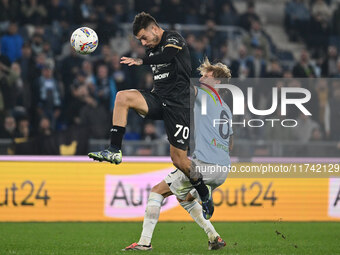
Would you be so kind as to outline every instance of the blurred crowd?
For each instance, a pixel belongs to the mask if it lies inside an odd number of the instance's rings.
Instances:
[[[180,31],[188,42],[191,54],[193,70],[192,77],[198,77],[196,69],[202,59],[206,56],[213,60],[220,60],[231,68],[233,77],[241,79],[250,78],[288,78],[286,86],[299,87],[307,87],[312,93],[311,105],[313,113],[313,117],[293,116],[301,119],[301,131],[284,131],[273,129],[263,132],[241,129],[238,133],[238,139],[273,139],[310,141],[315,140],[329,140],[340,141],[340,81],[321,79],[309,84],[293,79],[316,77],[340,78],[339,42],[340,28],[340,4],[333,13],[329,7],[329,1],[321,0],[304,1],[300,0],[292,0],[287,3],[285,11],[285,26],[291,40],[300,40],[306,44],[306,50],[302,51],[298,60],[284,61],[269,34],[265,32],[261,18],[255,11],[256,2],[246,1],[246,11],[239,13],[231,0],[146,0],[142,1],[132,0],[127,1],[117,0],[0,0],[0,138],[25,138],[37,136],[48,136],[54,132],[67,129],[73,126],[85,126],[91,128],[90,137],[99,139],[108,138],[112,112],[116,93],[121,90],[135,88],[150,90],[154,81],[149,66],[129,67],[120,65],[120,56],[141,57],[145,54],[145,50],[133,37],[131,32],[121,24],[131,24],[135,14],[141,11],[147,11],[162,24],[198,24],[205,27],[202,31]],[[161,124],[144,120],[132,111],[129,116],[126,139],[135,140],[153,140],[164,136],[164,128]],[[70,48],[69,39],[74,29],[81,26],[90,26],[97,32],[99,39],[99,48],[89,56],[78,55]],[[269,89],[265,87],[258,87],[257,99],[259,107],[266,107]],[[239,29],[239,33],[231,34],[216,28],[220,26],[233,26]],[[279,82],[273,85],[279,88],[283,85]]]

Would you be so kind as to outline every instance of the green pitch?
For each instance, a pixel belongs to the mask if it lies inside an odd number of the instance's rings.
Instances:
[[[215,227],[227,244],[224,250],[216,251],[207,251],[207,238],[204,232],[194,223],[172,223],[159,223],[156,228],[153,240],[153,251],[144,251],[138,253],[165,254],[294,254],[340,254],[340,223],[295,223],[273,222],[222,223],[214,223]],[[121,252],[120,250],[133,242],[138,241],[141,229],[143,223],[0,223],[0,254],[18,254],[46,255],[59,254],[82,255],[89,254],[93,255],[110,254],[134,254],[139,252]]]

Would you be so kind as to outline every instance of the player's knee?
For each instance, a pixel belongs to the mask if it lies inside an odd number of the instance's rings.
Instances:
[[[130,100],[130,97],[127,91],[118,91],[116,95],[115,104],[120,105],[128,105]]]

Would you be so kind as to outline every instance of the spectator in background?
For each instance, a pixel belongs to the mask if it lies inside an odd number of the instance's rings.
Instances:
[[[99,39],[100,37],[100,42],[103,44],[108,44],[110,39],[114,37],[118,30],[114,17],[114,15],[108,12],[107,11],[104,15],[104,17],[100,25],[101,26],[98,26],[96,30],[98,37]]]
[[[293,76],[297,78],[301,78],[316,77],[315,71],[313,66],[311,64],[309,58],[309,52],[308,54],[307,50],[302,50],[300,55],[300,59],[298,63],[293,67]]]
[[[22,82],[20,78],[20,67],[17,63],[13,63],[11,67],[9,67],[5,65],[0,62],[0,110],[5,110],[9,111],[13,109],[16,105],[16,99],[17,91],[18,87],[22,86]]]
[[[297,121],[298,123],[296,127],[292,128],[294,135],[295,139],[300,142],[304,143],[310,141],[311,141],[313,132],[314,129],[318,129],[320,128],[317,122],[316,122],[310,118],[310,116],[302,114],[304,113],[299,113],[299,118],[298,116]]]
[[[331,29],[330,27],[331,11],[330,9],[324,1],[325,0],[317,0],[314,4],[312,8],[312,17],[311,22],[310,39],[306,42],[311,48],[314,57],[319,57],[323,56],[326,52],[328,44],[328,40],[330,35]]]
[[[334,141],[340,141],[340,110],[339,112],[340,106],[340,87],[336,87],[334,91],[333,92],[333,97],[331,98],[326,106],[325,111],[325,129],[327,138]]]
[[[18,16],[18,12],[19,4],[20,4],[18,0],[0,0],[0,33],[2,29],[3,31],[3,26],[6,26],[9,22],[11,20],[17,20]]]
[[[43,46],[44,40],[42,35],[38,33],[34,33],[31,39],[31,47],[34,55],[38,55],[38,54],[43,52]]]
[[[72,48],[71,50],[71,54],[70,54],[63,59],[60,63],[60,72],[62,79],[63,84],[65,84],[65,89],[66,91],[70,91],[69,87],[70,83],[71,80],[72,82],[81,69],[82,64],[83,60]],[[66,95],[66,100],[68,100],[68,95]]]
[[[229,67],[231,66],[231,63],[232,61],[229,55],[228,47],[228,43],[226,40],[226,43],[222,44],[220,48],[219,57],[220,55],[221,62]]]
[[[32,51],[31,47],[29,43],[24,43],[21,50],[22,54],[22,56],[18,61],[19,65],[20,63],[21,73],[21,77],[23,80],[24,84],[31,84],[34,79],[34,73],[33,75],[34,69],[34,65],[35,65],[33,56],[32,55]]]
[[[21,15],[23,23],[28,24],[39,25],[44,24],[46,23],[47,11],[45,7],[36,0],[23,0],[21,4]]]
[[[240,16],[240,26],[245,29],[245,30],[250,31],[252,22],[255,21],[260,21],[260,20],[259,16],[255,13],[255,5],[254,1],[250,0],[248,0],[247,5],[247,9],[245,13]]]
[[[111,63],[112,77],[113,78],[117,88],[117,92],[118,91],[125,89],[131,89],[134,87],[135,89],[136,84],[131,84],[126,67],[120,64],[120,56],[116,54],[113,54]]]
[[[320,123],[322,127],[324,127],[325,111],[325,109],[329,99],[329,92],[328,83],[326,79],[318,79],[317,81],[315,90],[318,98],[319,106],[319,115],[317,119],[318,123]]]
[[[80,124],[80,112],[83,107],[87,104],[93,104],[95,100],[93,96],[91,95],[91,91],[94,91],[94,88],[92,88],[93,84],[91,83],[87,83],[86,80],[86,74],[82,72],[79,72],[76,77],[76,78],[71,85],[71,100],[70,100],[68,109],[66,114],[67,114],[68,123],[73,124]]]
[[[17,60],[21,57],[21,49],[23,44],[23,40],[21,36],[18,33],[18,28],[17,23],[13,22],[11,22],[8,28],[8,34],[3,36],[1,39],[1,54],[8,57],[8,59],[12,62],[16,61]]]
[[[334,77],[337,73],[338,72],[337,68],[338,52],[336,47],[332,45],[328,47],[328,54],[321,65],[321,71],[322,77]]]
[[[266,126],[266,130],[264,134],[266,140],[275,141],[290,141],[294,140],[294,134],[292,129],[290,128],[283,127],[282,125],[277,122],[273,126],[273,127],[270,125]],[[284,119],[284,117],[281,113],[281,108],[282,107],[278,106],[276,111],[273,115],[271,119],[276,119],[280,120],[280,121]]]
[[[117,91],[116,85],[114,81],[111,77],[109,77],[108,67],[106,65],[102,64],[98,66],[97,71],[97,75],[95,79],[94,86],[95,84],[95,95],[97,99],[98,103],[102,104],[108,112],[113,110]]]
[[[93,84],[94,82],[95,77],[93,71],[93,65],[91,61],[87,60],[86,60],[82,62],[82,66],[81,71],[85,76],[86,82],[88,84]],[[91,92],[93,92],[92,90]],[[93,87],[94,89],[94,86]]]
[[[153,75],[150,71],[149,73],[147,73],[142,81],[139,85],[138,88],[143,89],[141,90],[151,91],[153,87]]]
[[[256,47],[254,51],[253,59],[254,67],[254,77],[258,78],[260,77],[264,77],[266,76],[267,64],[265,59],[263,56],[263,49],[260,47]]]
[[[50,121],[48,118],[43,116],[40,120],[39,123],[38,131],[38,135],[44,136],[48,136],[52,134],[52,131]]]
[[[7,115],[4,120],[4,125],[0,133],[0,138],[7,139],[13,139],[18,136],[16,135],[18,134],[16,130],[16,121],[14,117],[10,115]]]
[[[183,7],[184,7],[180,0],[164,0],[161,6],[162,10],[161,12],[163,13],[164,17],[163,19],[161,18],[160,22],[166,22],[171,24],[182,23],[184,22],[185,12]]]
[[[105,65],[110,66],[113,54],[111,48],[108,44],[105,44],[101,46],[101,53],[99,58],[96,62],[95,66],[101,65]]]
[[[47,8],[47,14],[48,12],[47,19],[47,23],[49,24],[53,24],[54,22],[58,22],[69,21],[70,17],[70,14],[66,6],[59,0],[50,0],[50,3],[48,3]]]
[[[340,59],[338,59],[337,62],[337,73],[332,77],[335,78],[340,78]]]
[[[240,44],[239,49],[239,55],[238,59],[234,59],[232,62],[231,67],[231,72],[233,76],[233,77],[237,77],[243,79],[249,77],[254,77],[254,64],[252,60],[252,59],[247,56],[247,50],[245,46]]]
[[[209,58],[215,59],[219,57],[218,55],[218,51],[219,47],[224,40],[225,42],[225,38],[223,38],[223,33],[219,33],[216,28],[216,23],[212,20],[207,20],[206,25],[206,30],[203,37],[202,38],[205,46],[204,47],[205,55]],[[203,59],[204,58],[200,59],[203,60]]]
[[[333,14],[332,21],[332,34],[336,36],[337,36],[337,44],[339,44],[340,42],[340,2],[339,2],[336,9]]]
[[[319,141],[323,140],[323,134],[320,128],[314,128],[313,132],[312,130],[312,135],[310,141]]]
[[[265,59],[269,59],[271,57],[270,46],[266,36],[265,35],[262,29],[262,27],[259,21],[255,20],[251,22],[251,29],[248,35],[247,35],[243,38],[243,42],[247,49],[250,55],[254,55],[254,51],[259,47],[263,49],[263,56]]]
[[[62,101],[61,94],[61,88],[59,84],[53,75],[53,71],[51,66],[47,64],[43,66],[42,73],[38,80],[35,88],[37,97],[35,101],[37,104],[37,112],[39,119],[45,115],[50,121],[53,128],[55,128],[57,120],[61,114],[60,109]]]
[[[304,2],[304,0],[292,0],[286,4],[285,11],[285,23],[286,29],[290,38],[290,40],[296,41],[298,39],[304,39],[309,30],[310,14],[310,13],[307,7]]]
[[[266,75],[267,78],[279,78],[283,77],[282,70],[282,68],[278,60],[276,59],[272,59],[270,62],[270,64],[267,72]]]
[[[232,9],[231,5],[229,2],[222,4],[222,12],[219,18],[219,24],[221,25],[234,26],[238,25],[239,22],[237,13],[235,13]]]
[[[13,62],[15,63],[12,63],[11,68],[7,77],[8,88],[6,94],[5,98],[5,102],[7,102],[7,105],[8,109],[13,109],[17,106],[24,106],[24,102],[25,92],[29,92],[27,88],[24,85],[23,81],[20,76],[21,74],[21,70],[20,66],[17,62]]]
[[[320,17],[320,19],[328,23],[330,22],[332,16],[332,12],[330,8],[325,2],[324,0],[316,0],[312,7],[311,13],[314,18],[316,17]]]
[[[74,14],[74,22],[77,24],[90,23],[94,23],[96,22],[98,17],[97,16],[94,4],[93,5],[93,0],[76,0],[73,6],[74,8],[73,12]]]
[[[191,76],[194,77],[199,77],[200,74],[199,73],[197,69],[200,65],[200,61],[198,57],[198,54],[196,54],[196,38],[194,34],[193,33],[189,33],[186,38],[187,44],[188,44],[188,48],[190,53],[192,69]]]
[[[144,128],[142,134],[142,140],[149,143],[151,145],[140,147],[137,151],[137,155],[144,156],[153,155],[155,154],[155,150],[158,147],[152,146],[152,141],[153,141],[159,138],[156,131],[156,128],[153,122],[149,121],[144,124]]]
[[[30,123],[28,118],[26,117],[22,117],[24,118],[19,119],[18,124],[18,132],[17,137],[20,138],[28,139],[30,136]]]

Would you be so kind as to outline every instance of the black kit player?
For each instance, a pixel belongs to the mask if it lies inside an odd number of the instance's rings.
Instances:
[[[99,161],[106,161],[117,164],[121,163],[122,159],[121,145],[127,123],[128,110],[133,109],[142,116],[149,119],[158,120],[164,120],[165,127],[170,145],[170,156],[175,167],[179,169],[188,177],[200,196],[202,203],[202,209],[204,217],[208,220],[212,216],[214,209],[211,192],[211,188],[206,186],[202,180],[202,176],[194,173],[195,165],[187,156],[189,141],[190,113],[190,94],[195,92],[190,84],[191,63],[189,50],[185,41],[181,35],[176,32],[163,30],[152,16],[144,12],[136,14],[133,24],[133,34],[141,43],[146,49],[146,56],[141,59],[124,57],[121,58],[121,63],[129,66],[136,65],[150,65],[154,76],[154,85],[153,90],[149,92],[138,90],[125,90],[117,93],[114,107],[111,132],[111,143],[108,149],[101,151],[88,153],[89,157]]]

